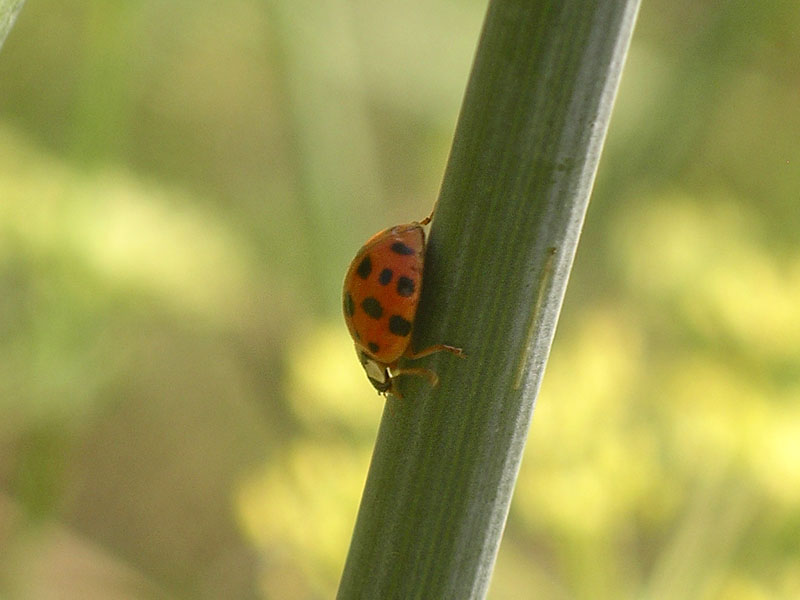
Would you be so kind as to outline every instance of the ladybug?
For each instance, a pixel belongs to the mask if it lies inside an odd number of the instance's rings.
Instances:
[[[358,252],[349,267],[344,281],[343,306],[345,320],[355,344],[356,352],[369,380],[379,393],[385,396],[389,394],[402,398],[394,382],[395,377],[402,375],[415,375],[427,377],[433,387],[438,384],[438,376],[434,371],[424,368],[400,368],[396,365],[401,357],[417,359],[443,350],[463,358],[462,349],[443,344],[434,345],[416,352],[412,349],[410,341],[421,290],[426,236],[422,227],[431,221],[430,215],[421,221],[395,226],[373,235]]]

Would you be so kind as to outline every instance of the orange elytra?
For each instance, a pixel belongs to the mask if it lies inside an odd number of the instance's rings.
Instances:
[[[430,216],[420,221],[388,228],[372,236],[358,252],[350,265],[344,281],[343,306],[345,320],[354,342],[359,359],[370,381],[379,394],[401,397],[394,383],[396,377],[402,375],[417,375],[427,377],[433,386],[438,385],[438,376],[432,370],[424,368],[399,368],[397,364],[401,357],[415,359],[440,351],[446,351],[461,357],[463,353],[460,348],[443,344],[439,344],[414,352],[410,343],[421,290],[425,250],[425,233],[422,227],[431,221]]]

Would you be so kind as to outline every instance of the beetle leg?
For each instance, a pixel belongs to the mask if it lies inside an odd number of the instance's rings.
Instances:
[[[446,351],[459,357],[464,358],[465,356],[462,349],[453,346],[442,344],[437,344],[421,350],[417,352],[413,351],[410,346],[406,351],[405,356],[410,359],[415,359],[427,356],[434,353],[442,351]]]
[[[438,375],[432,370],[420,367],[414,367],[412,368],[400,368],[391,370],[392,378],[402,375],[413,375],[426,377],[432,386],[434,387],[438,385]],[[394,386],[392,387],[392,393],[396,393]]]

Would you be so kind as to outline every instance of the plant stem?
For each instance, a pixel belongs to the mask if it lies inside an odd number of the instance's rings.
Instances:
[[[422,362],[440,372],[441,385],[433,391],[411,377],[401,383],[405,401],[391,399],[383,417],[340,589],[338,598],[464,599],[485,597],[507,514],[532,414],[571,267],[638,6],[638,0],[493,0],[490,4],[458,124],[426,254],[425,277],[414,342],[416,349],[441,342],[464,347],[467,359],[436,355]]]

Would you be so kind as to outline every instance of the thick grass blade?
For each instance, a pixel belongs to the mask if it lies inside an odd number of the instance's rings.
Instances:
[[[428,246],[424,288],[414,342],[416,349],[441,342],[464,347],[466,360],[440,354],[419,362],[438,370],[442,384],[433,391],[410,377],[401,383],[405,400],[390,399],[383,418],[339,592],[339,598],[463,599],[484,597],[503,530],[534,405],[573,260],[613,102],[638,7],[638,0],[495,0],[490,3],[453,144]]]

